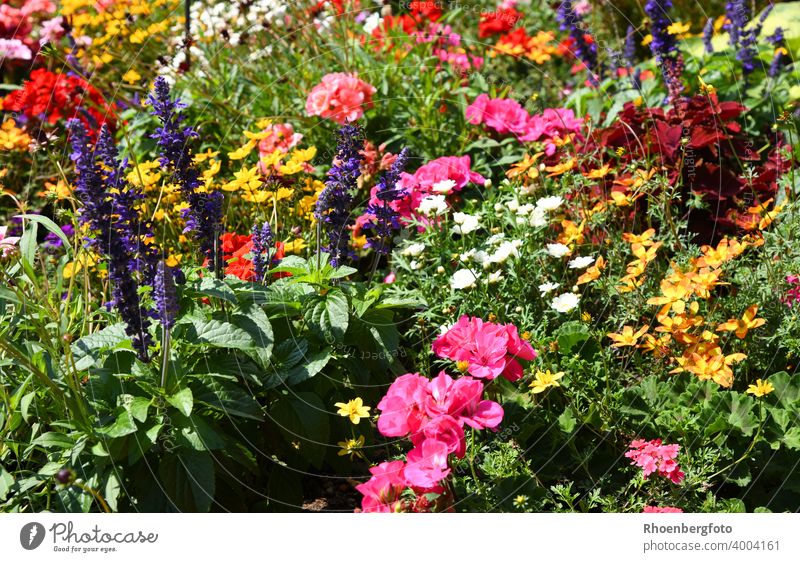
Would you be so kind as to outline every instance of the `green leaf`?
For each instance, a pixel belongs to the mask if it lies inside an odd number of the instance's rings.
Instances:
[[[198,403],[202,403],[229,416],[248,418],[260,421],[262,418],[260,406],[250,393],[236,384],[225,381],[217,380],[212,377],[203,377],[202,386],[195,394],[195,399]]]
[[[43,447],[44,448],[49,448],[70,449],[76,442],[70,437],[64,434],[57,432],[47,432],[36,438],[31,444]]]
[[[207,276],[202,279],[196,292],[204,295],[221,299],[237,305],[237,300],[235,292],[223,281],[217,279],[211,276]]]
[[[171,404],[187,417],[191,415],[193,404],[193,395],[190,388],[185,388],[175,394],[167,398],[167,401]]]
[[[54,234],[62,241],[67,252],[72,252],[72,248],[68,238],[60,227],[49,218],[43,215],[27,214],[17,215],[17,218],[22,218],[40,224],[46,228],[46,229]]]
[[[279,273],[289,273],[293,276],[302,276],[310,273],[308,262],[304,259],[298,256],[290,255],[282,259],[278,267],[269,270],[268,274]]]
[[[1,464],[0,466],[0,502],[7,500],[8,493],[15,484],[15,480],[13,476],[8,472],[5,469]]]
[[[571,434],[577,425],[577,421],[574,416],[572,412],[571,408],[566,408],[558,418],[559,427],[564,433]]]
[[[349,322],[349,307],[346,295],[340,289],[332,289],[325,295],[311,295],[304,303],[304,317],[312,330],[323,335],[325,340],[342,341]]]
[[[194,345],[201,344],[207,344],[215,347],[239,349],[244,350],[253,349],[255,345],[253,339],[246,331],[227,321],[215,318],[201,319],[189,317],[182,324],[186,328],[184,338],[187,342]]]
[[[557,332],[557,340],[559,353],[566,355],[573,353],[573,348],[589,339],[590,335],[589,329],[584,323],[577,321],[570,321],[562,325]]]
[[[123,347],[126,349],[132,349],[129,336],[125,332],[125,323],[118,323],[83,337],[76,341],[71,345],[72,353],[78,370],[85,370],[96,365],[100,358],[100,356],[103,352]]]
[[[25,264],[32,269],[35,262],[35,257],[38,246],[37,238],[38,230],[38,223],[33,221],[26,224],[21,238],[19,242],[20,256]]]
[[[736,393],[731,393],[731,410],[728,418],[728,422],[731,426],[740,430],[744,436],[750,436],[758,425],[757,417],[752,413],[754,404],[753,400],[748,396]]]
[[[322,401],[316,394],[309,392],[299,392],[292,396],[284,396],[273,406],[269,413],[272,420],[277,426],[287,442],[292,443],[299,443],[299,451],[303,458],[307,459],[317,468],[321,468],[326,451],[326,445],[330,440],[329,415]]]
[[[99,431],[103,434],[111,438],[117,438],[137,432],[137,427],[131,416],[130,412],[123,407],[121,407],[116,410],[116,419],[111,425],[103,427]]]
[[[310,379],[319,373],[325,368],[332,356],[330,348],[326,348],[305,358],[303,362],[289,371],[285,379],[286,384],[292,386]]]
[[[188,450],[182,450],[176,454],[163,457],[159,467],[159,473],[166,492],[179,511],[186,511],[207,512],[212,504],[215,492],[214,460],[210,453]]]
[[[775,389],[772,394],[778,401],[781,405],[788,409],[794,409],[800,407],[800,381],[797,376],[793,378],[785,371],[773,374],[766,380],[771,383]]]
[[[796,450],[800,450],[800,427],[793,427],[787,431],[781,439],[781,442],[785,444],[789,449]]]

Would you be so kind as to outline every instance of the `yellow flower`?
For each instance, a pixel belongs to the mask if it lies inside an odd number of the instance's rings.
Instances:
[[[135,84],[141,80],[141,75],[137,71],[133,69],[129,69],[122,77],[123,81],[129,84]]]
[[[45,192],[42,194],[47,197],[52,197],[59,200],[66,199],[72,194],[73,188],[62,179],[58,179],[57,183],[45,182]]]
[[[746,391],[746,393],[752,394],[757,397],[762,397],[774,391],[774,386],[769,382],[761,379],[757,379],[755,384],[751,384]]]
[[[250,168],[243,167],[240,171],[234,173],[234,180],[223,185],[222,189],[226,191],[236,191],[240,189],[244,189],[250,191],[257,189],[262,183],[261,177],[257,166]]]
[[[563,377],[564,373],[562,372],[552,373],[549,369],[544,372],[540,370],[536,372],[534,381],[530,385],[534,394],[541,393],[548,388],[561,386],[557,381]]]
[[[302,250],[306,248],[307,244],[302,238],[297,238],[293,240],[285,243],[284,248],[285,253],[290,254],[299,254]]]
[[[352,461],[356,455],[360,455],[360,449],[363,447],[365,439],[363,435],[355,439],[349,439],[348,440],[336,443],[342,448],[338,452],[338,456],[344,456],[349,455]]]
[[[363,405],[363,400],[359,397],[356,398],[346,403],[338,402],[333,405],[339,409],[337,413],[343,417],[348,417],[353,424],[359,424],[361,418],[368,418],[370,407]]]
[[[241,147],[233,152],[228,153],[228,157],[232,160],[240,160],[246,158],[250,154],[257,144],[257,140],[249,140],[246,144]]]
[[[672,35],[680,35],[685,33],[689,31],[691,24],[689,23],[674,22],[667,28],[667,32]]]
[[[27,149],[31,139],[23,130],[16,127],[16,122],[12,119],[6,119],[0,127],[0,151],[23,151]]]

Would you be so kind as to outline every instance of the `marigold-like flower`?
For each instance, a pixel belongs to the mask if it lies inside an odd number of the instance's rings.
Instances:
[[[752,394],[756,397],[762,397],[774,391],[774,386],[769,382],[761,379],[757,379],[755,384],[750,384],[747,389],[745,393]]]
[[[558,380],[564,376],[563,372],[552,373],[549,369],[545,371],[538,370],[535,374],[534,380],[530,383],[531,391],[532,393],[537,394],[543,392],[547,389],[553,387],[560,387]]]
[[[370,407],[364,405],[362,398],[358,397],[345,403],[339,401],[333,405],[338,408],[337,414],[343,417],[348,417],[353,424],[359,424],[361,418],[368,418],[369,416]]]

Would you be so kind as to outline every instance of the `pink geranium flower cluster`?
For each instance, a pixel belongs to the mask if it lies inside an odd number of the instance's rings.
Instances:
[[[414,446],[403,461],[384,463],[371,469],[372,477],[369,481],[356,487],[363,495],[362,510],[366,512],[386,512],[398,509],[396,504],[403,489],[410,488],[419,496],[426,493],[444,491],[440,484],[450,473],[449,458],[451,454],[463,459],[466,449],[464,425],[480,430],[485,428],[494,429],[501,423],[504,414],[501,406],[496,402],[483,399],[484,385],[480,380],[467,376],[454,379],[443,371],[432,381],[416,373],[403,375],[394,381],[376,408],[381,412],[378,422],[378,429],[385,437],[410,437]]]
[[[538,357],[530,343],[521,338],[516,327],[510,324],[500,324],[485,322],[481,319],[464,315],[450,328],[433,342],[433,351],[439,356],[463,363],[470,374],[479,378],[493,379],[501,375],[513,382],[523,377],[523,369],[518,359],[529,361]]]
[[[542,114],[530,115],[516,100],[497,98],[491,98],[485,94],[480,94],[466,110],[466,117],[469,122],[476,125],[482,124],[501,135],[513,135],[523,142],[543,141],[545,145],[545,151],[548,156],[553,154],[557,147],[556,140],[564,138],[571,134],[579,134],[582,126],[582,121],[576,117],[572,110],[560,108],[556,109],[548,108]]]
[[[651,441],[635,440],[631,443],[629,452],[625,453],[626,457],[632,459],[632,464],[641,467],[645,478],[655,472],[678,484],[684,479],[685,475],[680,469],[676,461],[680,446],[676,444],[662,445],[660,438]]]
[[[471,170],[470,156],[444,156],[431,161],[422,166],[412,174],[403,172],[397,184],[397,188],[404,191],[404,195],[390,204],[399,215],[402,223],[407,224],[413,217],[425,225],[428,221],[416,212],[423,199],[431,195],[448,195],[461,190],[470,183],[482,185],[486,182],[484,177]],[[369,205],[378,206],[383,204],[377,197],[378,186],[374,186],[371,191]],[[356,220],[357,229],[371,218],[367,215],[363,215]]]
[[[332,73],[324,76],[320,84],[314,87],[309,94],[306,101],[306,111],[308,115],[317,116],[332,120],[341,125],[355,121],[363,116],[365,110],[373,107],[372,95],[377,91],[373,86],[358,78],[357,74],[349,73]]]
[[[450,454],[462,459],[466,453],[465,425],[477,430],[487,429],[496,430],[504,416],[503,408],[496,402],[483,398],[485,387],[481,380],[467,375],[454,379],[442,370],[437,377],[431,380],[416,373],[403,374],[393,382],[377,406],[380,413],[377,425],[381,434],[387,437],[409,437],[413,445],[404,461],[386,462],[372,468],[370,480],[355,487],[363,494],[362,510],[366,512],[384,512],[428,509],[429,503],[425,494],[444,492],[442,483],[450,474]],[[473,351],[470,359],[477,364],[487,363],[477,370],[483,378],[491,379],[503,373],[509,364],[508,355],[533,359],[536,355],[530,345],[519,337],[514,326],[489,323],[463,316],[448,338],[434,344],[434,350],[449,350],[460,344]],[[503,341],[503,367],[498,370],[494,358],[485,362],[481,352],[489,338]],[[418,496],[415,503],[407,504],[400,498],[405,489],[410,489]],[[516,367],[509,370],[516,373]]]
[[[56,11],[56,4],[50,0],[13,0],[3,2],[0,6],[0,65],[5,61],[22,60],[31,60],[38,49],[40,42],[44,42],[46,30],[38,32],[39,42],[33,37],[37,34],[34,30],[40,20]]]
[[[676,507],[666,506],[661,507],[657,506],[645,506],[642,513],[683,513],[682,509]]]

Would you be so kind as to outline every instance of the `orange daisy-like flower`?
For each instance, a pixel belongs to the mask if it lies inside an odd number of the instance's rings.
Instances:
[[[745,338],[749,330],[762,326],[766,323],[765,319],[755,317],[758,310],[758,306],[754,304],[746,310],[741,319],[731,319],[717,327],[717,331],[734,331],[737,338],[741,339]]]
[[[647,332],[648,328],[647,325],[635,332],[632,326],[625,325],[620,333],[608,333],[607,336],[615,342],[610,346],[618,348],[629,346],[633,347],[637,345],[639,339]]]

